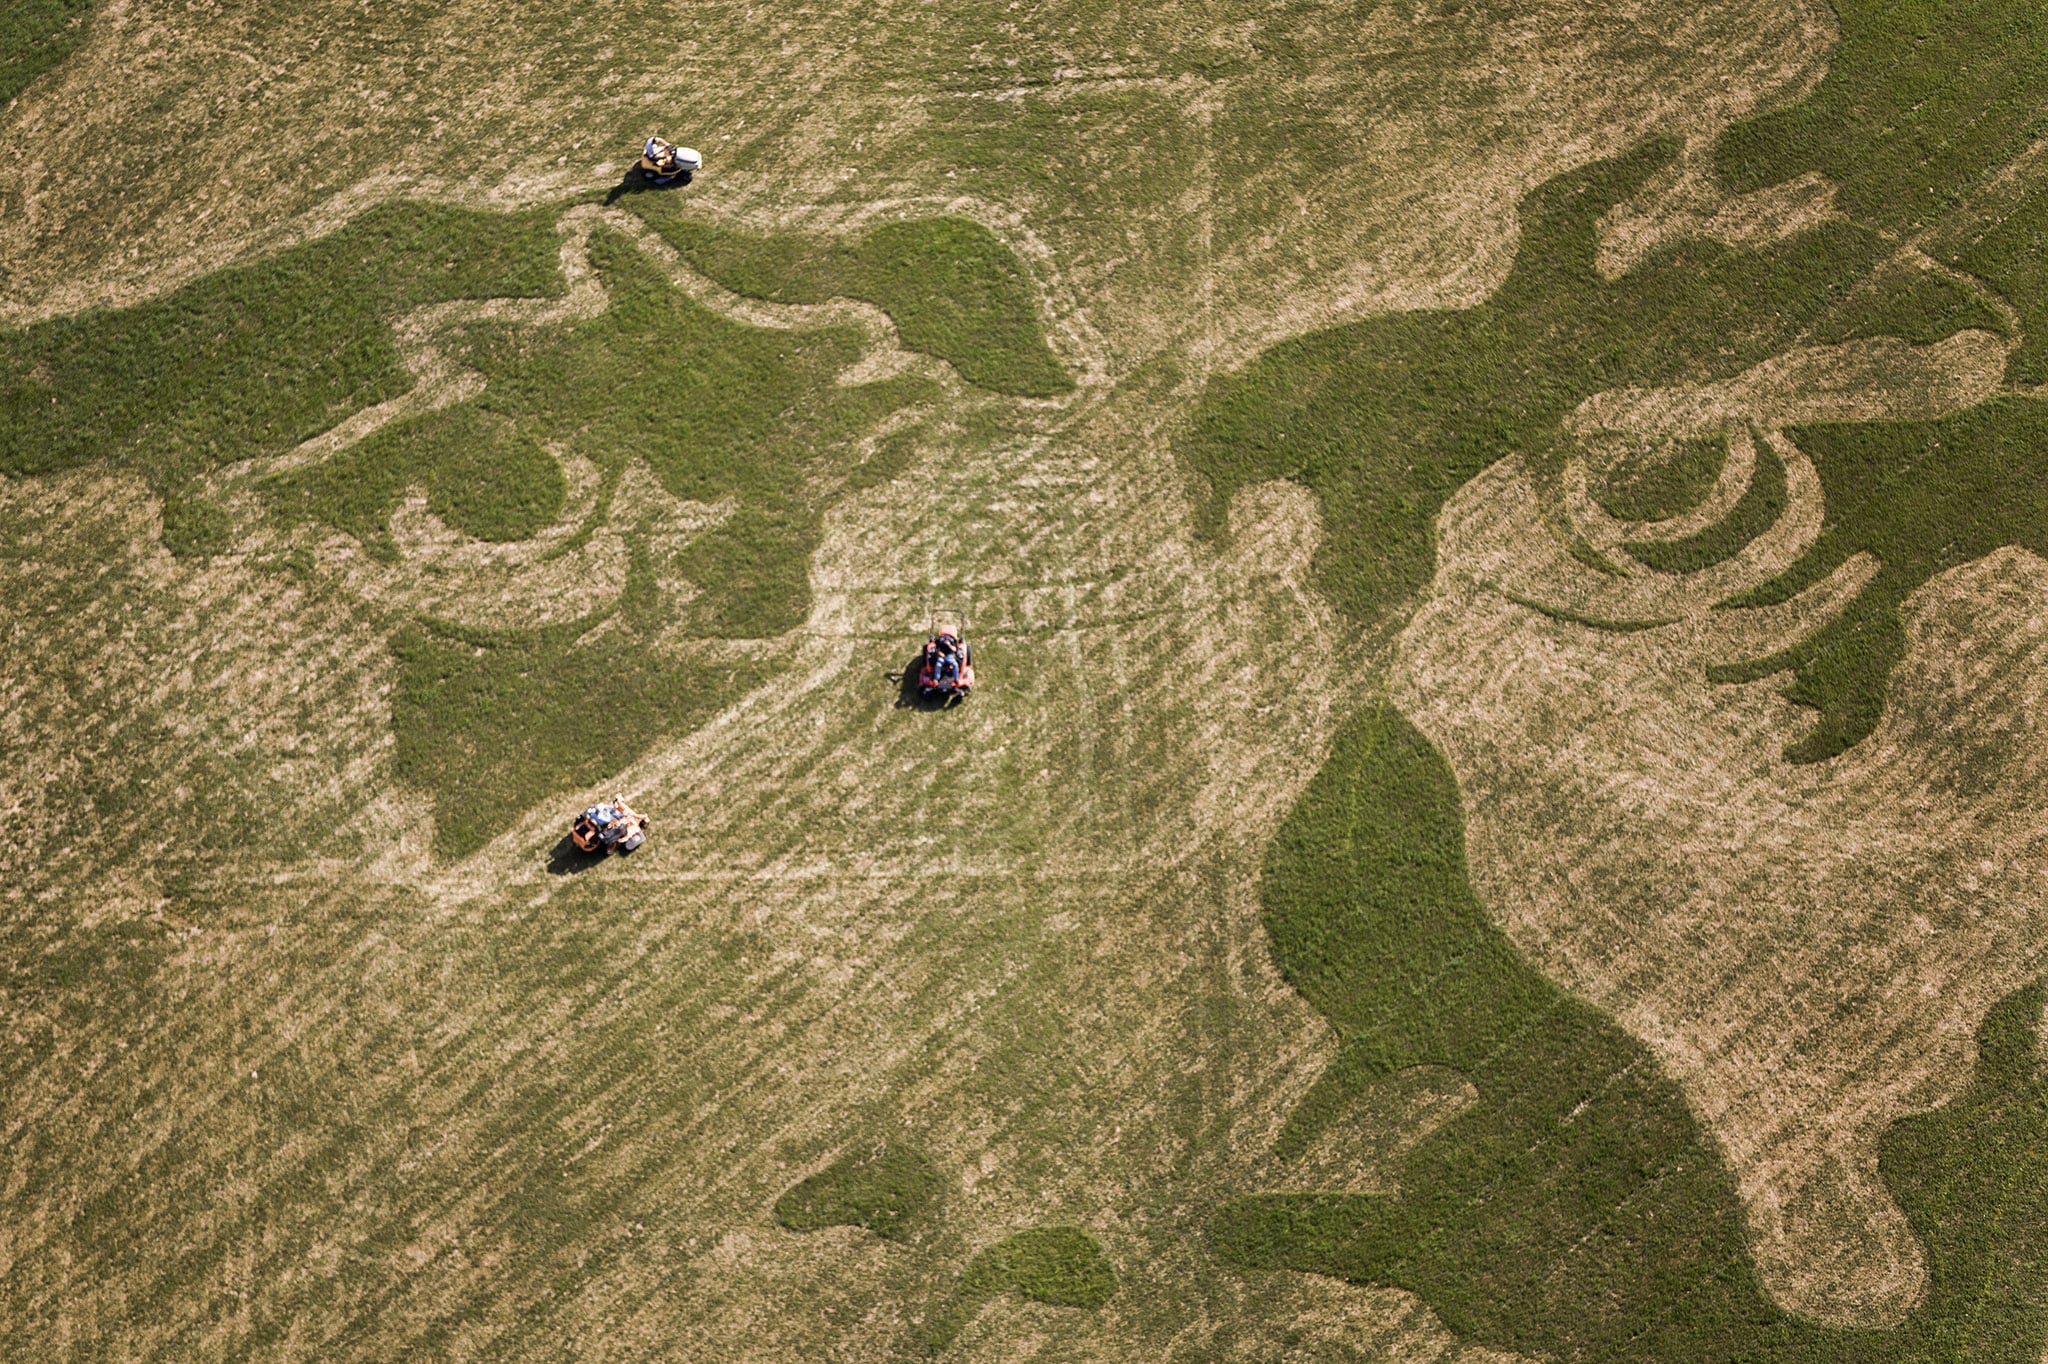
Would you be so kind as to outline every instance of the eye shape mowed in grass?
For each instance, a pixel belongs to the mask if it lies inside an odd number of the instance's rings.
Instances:
[[[680,733],[775,672],[774,658],[710,664],[661,657],[650,647],[659,636],[769,639],[801,623],[809,605],[806,565],[825,508],[839,497],[895,474],[912,447],[902,442],[855,448],[885,416],[935,395],[930,381],[907,375],[848,387],[836,377],[862,353],[862,337],[844,328],[782,333],[728,321],[679,292],[625,241],[599,232],[591,243],[592,263],[611,296],[605,312],[562,333],[480,328],[462,354],[488,380],[484,393],[469,403],[392,425],[324,463],[271,480],[266,491],[287,521],[321,520],[388,552],[388,519],[409,486],[425,481],[432,506],[471,534],[510,540],[555,520],[564,485],[551,449],[572,451],[600,469],[608,504],[626,467],[643,460],[672,496],[730,510],[663,564],[636,550],[625,594],[596,616],[540,630],[466,631],[427,620],[393,638],[400,673],[393,703],[399,777],[435,795],[438,848],[456,856],[475,848],[510,815],[552,791],[601,781],[665,734]],[[657,579],[688,581],[687,595],[664,591]]]
[[[560,550],[570,550],[606,517],[629,523],[636,509],[613,505],[626,468],[643,463],[671,496],[718,510],[707,529],[657,557],[640,544],[614,603],[589,617],[540,629],[472,629],[422,616],[393,630],[395,774],[434,797],[437,850],[455,856],[475,849],[513,814],[552,792],[602,780],[663,735],[681,732],[775,672],[773,656],[711,663],[655,656],[657,638],[768,640],[802,623],[809,605],[806,565],[828,505],[900,472],[916,447],[910,431],[876,439],[881,422],[936,399],[939,387],[917,373],[843,384],[869,339],[848,325],[767,329],[724,317],[691,298],[625,238],[596,230],[588,254],[607,297],[598,315],[563,327],[479,322],[435,341],[484,379],[480,397],[392,422],[319,462],[264,479],[257,491],[281,530],[324,525],[352,536],[376,559],[398,560],[391,515],[415,487],[447,526],[487,542],[519,542],[556,523],[565,506],[564,456],[598,470],[597,510]],[[184,554],[226,550],[231,529],[197,482],[219,466],[279,455],[350,412],[401,395],[408,381],[390,332],[394,318],[419,305],[481,295],[544,297],[561,289],[548,213],[502,216],[393,205],[324,241],[208,280],[141,308],[69,319],[0,338],[0,468],[31,475],[109,458],[137,461],[164,500],[165,540]],[[1021,391],[1061,392],[1072,385],[1045,346],[1019,264],[1004,246],[971,222],[921,220],[878,227],[857,248],[802,241],[805,301],[864,294],[903,314],[904,342],[952,360],[980,382]],[[763,262],[790,256],[787,239],[718,239],[717,264],[744,286]]]
[[[1381,318],[1288,341],[1212,386],[1182,448],[1220,497],[1259,478],[1293,477],[1316,491],[1329,526],[1314,576],[1339,609],[1371,628],[1399,620],[1438,573],[1438,512],[1479,473],[1512,453],[1561,527],[1565,464],[1582,456],[1567,420],[1594,394],[1711,385],[1767,358],[1869,336],[1927,345],[1972,329],[2002,337],[2005,392],[1926,420],[1837,421],[1785,433],[1813,457],[1826,515],[1797,562],[1726,606],[1781,605],[1866,554],[1879,565],[1844,609],[1764,658],[1709,674],[1726,686],[1792,673],[1787,696],[1816,712],[1769,746],[1795,764],[1868,762],[1906,659],[1908,598],[2006,545],[2048,552],[2038,352],[2048,293],[2031,259],[2048,217],[2030,145],[2048,85],[2039,7],[1995,2],[1839,6],[1844,35],[1830,74],[1809,100],[1730,134],[1719,157],[1735,188],[1753,191],[1817,169],[1840,186],[1843,217],[1758,249],[1695,240],[1668,244],[1616,279],[1597,269],[1600,224],[1673,149],[1652,147],[1556,179],[1527,197],[1516,267],[1491,300],[1469,311]],[[1510,843],[1497,822],[1473,826],[1490,851],[1485,906],[1466,882],[1464,827],[1523,774],[1513,753],[1452,773],[1431,742],[1393,710],[1357,718],[1269,855],[1263,896],[1279,962],[1345,1037],[1343,1055],[1293,1119],[1280,1153],[1304,1150],[1373,1079],[1413,1065],[1452,1065],[1475,1083],[1479,1102],[1418,1145],[1393,1196],[1275,1194],[1238,1202],[1217,1220],[1215,1245],[1231,1261],[1412,1287],[1458,1332],[1498,1346],[1565,1359],[2037,1359],[2048,1331],[2040,1304],[2048,1212],[2040,1194],[2043,1116],[2036,985],[1979,1012],[1975,1072],[1944,1074],[1946,1104],[1893,1124],[1877,1143],[1876,1173],[1926,1267],[1885,1309],[1834,1299],[1828,1325],[1786,1310],[1784,1277],[1765,1282],[1725,1150],[1697,1116],[1715,1097],[1681,1090],[1632,1030],[1676,1032],[1673,1049],[1753,1046],[1740,1021],[1816,986],[1769,972],[1727,983],[1729,1033],[1693,1038],[1653,991],[1621,1028],[1498,931],[1511,921],[1590,962],[1652,936],[1665,903],[1609,902],[1568,837]],[[1697,573],[1733,556],[1785,510],[1783,464],[1765,453],[1745,497],[1720,524],[1692,538],[1642,546],[1640,580]],[[1561,675],[1601,675],[1600,626],[1566,620],[1543,638],[1584,634],[1546,656]],[[1682,471],[1634,510],[1647,519],[1698,499],[1706,478]],[[1598,784],[1601,742],[1550,717],[1588,784]],[[2028,902],[1977,911],[2015,924],[2013,971],[2029,978]],[[1919,899],[1950,893],[1948,861],[1918,862]],[[1532,903],[1588,905],[1584,919],[1526,925]],[[1981,800],[1955,816],[1957,829],[2001,817]],[[1406,683],[1401,705],[1430,704],[1427,672]],[[1965,796],[2003,771],[1989,762],[1957,781]],[[1827,838],[1883,837],[1868,815]],[[1672,904],[1697,868],[1666,864]],[[1614,932],[1595,943],[1580,930],[1610,911]],[[1879,966],[1857,999],[1885,989]],[[1757,1115],[1796,1128],[1801,1113]],[[1541,780],[1575,781],[1569,762]]]

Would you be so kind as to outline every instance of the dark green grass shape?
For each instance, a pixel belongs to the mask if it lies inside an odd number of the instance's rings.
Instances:
[[[1117,1280],[1113,1266],[1092,1235],[1074,1227],[1052,1226],[1023,1230],[982,1251],[972,1259],[950,1298],[925,1323],[923,1335],[924,1354],[941,1354],[989,1300],[1006,1293],[1059,1307],[1098,1308],[1116,1292]]]
[[[62,63],[83,40],[95,0],[10,0],[0,11],[0,109],[4,109],[36,77]]]
[[[560,464],[532,433],[501,414],[467,403],[384,429],[361,444],[308,469],[271,480],[266,489],[284,521],[318,519],[352,534],[381,558],[394,559],[398,551],[389,531],[389,517],[409,486],[419,485],[427,492],[430,509],[454,527],[479,538],[500,542],[526,539],[553,522],[560,513],[567,491]]]
[[[906,347],[947,361],[970,383],[1002,394],[1048,398],[1073,390],[1073,381],[1045,343],[1028,277],[1016,255],[983,226],[963,218],[941,217],[883,224],[856,240],[756,235],[692,220],[681,199],[639,195],[631,205],[696,268],[737,293],[774,302],[816,304],[838,296],[870,302],[890,315]]]
[[[1695,507],[1714,489],[1725,465],[1728,449],[1725,437],[1682,440],[1623,458],[1599,483],[1594,492],[1605,511],[1624,520],[1647,522],[1665,520]]]
[[[809,608],[807,565],[830,501],[898,473],[915,451],[908,439],[889,440],[862,458],[852,440],[896,408],[936,394],[928,381],[905,377],[847,389],[833,377],[860,354],[861,338],[847,329],[788,334],[741,326],[702,308],[645,267],[635,248],[614,234],[594,235],[591,261],[612,292],[607,312],[560,335],[480,329],[464,357],[488,376],[487,391],[468,403],[396,424],[327,462],[265,484],[283,517],[323,519],[388,552],[388,515],[409,483],[424,483],[432,504],[459,527],[489,538],[521,538],[560,514],[563,480],[546,446],[557,441],[589,456],[611,480],[634,458],[645,458],[671,493],[706,502],[735,499],[734,514],[684,548],[671,568],[699,589],[687,603],[664,596],[644,555],[637,556],[626,593],[615,608],[564,625],[532,630],[474,631],[423,622],[394,636],[396,775],[433,797],[437,852],[456,857],[477,849],[514,814],[553,794],[592,784],[631,762],[662,736],[685,731],[776,671],[779,663],[703,664],[651,652],[650,643],[662,633],[767,638],[800,624]],[[630,522],[634,509],[612,504],[612,516]]]
[[[431,794],[438,854],[460,857],[480,847],[515,815],[551,793],[593,785],[633,761],[662,736],[686,731],[774,672],[770,662],[706,663],[661,656],[647,646],[672,614],[642,558],[635,563],[626,592],[613,609],[588,619],[536,630],[475,631],[427,622],[401,630],[390,642],[397,669],[392,705],[396,745],[393,772],[402,782]]]
[[[1829,73],[1806,101],[1731,128],[1716,146],[1717,165],[1724,181],[1738,192],[1757,189],[1817,170],[1838,186],[1840,208],[1859,220],[1901,234],[1936,223],[1978,185],[1988,168],[2006,165],[2041,132],[2042,111],[2048,99],[2048,9],[2031,0],[1834,0],[1841,36]]]
[[[1763,251],[1736,250],[1700,239],[1676,244],[1619,280],[1604,280],[1595,268],[1597,218],[1672,156],[1673,145],[1654,141],[1626,156],[1561,175],[1532,192],[1521,204],[1522,243],[1513,269],[1491,299],[1471,310],[1382,316],[1283,342],[1243,371],[1213,380],[1179,450],[1210,483],[1203,525],[1220,532],[1229,496],[1241,487],[1276,477],[1298,480],[1318,493],[1329,530],[1314,566],[1318,585],[1351,617],[1369,624],[1425,586],[1434,567],[1433,522],[1445,499],[1509,450],[1525,452],[1538,474],[1555,477],[1564,456],[1563,418],[1585,398],[1607,388],[1727,377],[1777,353],[1848,308],[1870,312],[1869,292],[1894,276],[1877,268],[1893,250],[1875,231],[1833,222]],[[1936,336],[1994,320],[1981,298],[1946,281],[1925,331]]]
[[[933,1221],[944,1181],[930,1160],[913,1148],[885,1142],[875,1149],[845,1155],[823,1170],[791,1188],[777,1200],[774,1211],[777,1222],[791,1231],[810,1231],[838,1225],[858,1226],[890,1240],[904,1240]]]
[[[176,552],[207,552],[223,548],[220,517],[192,504],[192,477],[220,464],[280,453],[362,407],[394,397],[412,387],[391,335],[390,318],[418,305],[457,298],[556,295],[563,289],[550,210],[504,215],[408,204],[381,206],[330,237],[201,280],[161,299],[119,311],[91,312],[0,335],[0,473],[36,475],[104,460],[141,469],[165,503],[166,540]]]
[[[2041,134],[2048,101],[2048,7],[2025,0],[1835,0],[1842,36],[1830,72],[1808,101],[1732,128],[1716,146],[1721,175],[1736,189],[1756,188],[1817,170],[1839,185],[1839,204],[1860,219],[1901,234],[1953,220],[1959,205]],[[1985,280],[2018,308],[2027,339],[2009,363],[2009,378],[2027,385],[2048,381],[2048,182],[2031,173],[2021,180],[2016,202],[1961,215],[1966,230],[1936,249],[1948,262]]]
[[[1425,1298],[1460,1336],[1537,1357],[1589,1361],[2037,1361],[2048,1332],[2048,1096],[2035,1028],[2044,994],[2037,985],[2008,998],[1984,1022],[1973,1085],[1944,1109],[1896,1124],[1882,1141],[1880,1170],[1926,1247],[1932,1277],[1928,1299],[1898,1331],[1836,1331],[1783,1313],[1760,1292],[1730,1174],[1651,1054],[1597,1010],[1564,994],[1531,968],[1488,918],[1467,884],[1460,799],[1447,764],[1404,718],[1388,706],[1354,719],[1269,851],[1263,881],[1264,914],[1280,969],[1336,1027],[1340,1056],[1291,1117],[1279,1142],[1281,1155],[1301,1153],[1374,1081],[1410,1066],[1452,1066],[1473,1081],[1480,1101],[1418,1144],[1398,1172],[1400,1195],[1268,1194],[1227,1204],[1211,1229],[1216,1253],[1237,1266],[1303,1270],[1410,1289]]]
[[[1561,417],[1598,389],[1727,376],[1795,343],[1883,332],[1925,342],[1969,326],[1999,326],[1984,300],[1950,280],[1907,279],[1880,261],[1890,250],[1869,228],[1838,222],[1758,253],[1693,242],[1666,249],[1620,280],[1604,281],[1593,268],[1595,218],[1634,187],[1668,150],[1654,146],[1552,180],[1523,201],[1523,245],[1509,278],[1491,301],[1468,312],[1386,317],[1318,333],[1277,346],[1242,373],[1214,380],[1180,450],[1211,484],[1204,525],[1215,531],[1235,489],[1274,476],[1299,480],[1318,493],[1330,531],[1316,560],[1317,583],[1353,618],[1370,625],[1423,587],[1434,567],[1433,523],[1446,497],[1508,450],[1527,452],[1540,481],[1562,464]],[[1902,636],[1896,605],[1931,573],[2004,543],[2036,543],[2040,421],[2035,403],[2007,401],[1949,421],[1863,437],[1804,433],[1832,449],[1854,441],[1886,466],[1854,473],[1822,467],[1832,532],[1775,592],[1815,579],[1857,547],[1882,548],[1887,573],[1852,610],[1775,664],[1797,670],[1789,695],[1822,710],[1815,733],[1787,753],[1801,762],[1828,758],[1866,737],[1879,718]],[[1773,487],[1767,477],[1731,523],[1684,545],[1644,551],[1657,565],[1681,572],[1726,556],[1755,534]],[[2048,195],[2031,197],[1989,234],[2006,241],[2036,241],[2048,233]],[[2021,310],[2048,303],[2048,273],[2010,278]],[[1884,505],[1856,513],[1851,480],[1892,485]],[[1913,454],[1940,444],[1940,459]]]
[[[1872,730],[1882,716],[1885,691],[1870,680],[1887,676],[1906,650],[1902,601],[1932,576],[2010,544],[2048,554],[2048,403],[2004,399],[1938,422],[1860,424],[1805,428],[1790,434],[1815,460],[1828,501],[1823,533],[1811,552],[1785,576],[1741,600],[1746,603],[1781,601],[1828,574],[1856,552],[1871,551],[1882,565],[1876,578],[1833,625],[1789,650],[1752,665],[1715,670],[1717,680],[1744,680],[1794,668],[1791,698],[1819,708],[1821,724],[1788,754],[1798,760],[1830,757]]]
[[[912,452],[907,442],[888,442],[863,459],[853,443],[885,415],[938,394],[930,381],[907,376],[849,388],[834,377],[860,355],[864,340],[850,328],[788,333],[745,326],[720,317],[671,287],[624,238],[602,231],[591,238],[591,260],[612,295],[607,311],[562,333],[534,335],[514,329],[479,328],[462,357],[486,376],[489,386],[476,400],[394,425],[320,465],[273,479],[266,487],[287,519],[320,519],[356,535],[375,551],[389,554],[388,517],[409,484],[424,482],[432,502],[454,525],[485,538],[521,539],[560,513],[564,485],[547,445],[561,442],[614,477],[636,458],[645,459],[670,493],[711,504],[732,497],[737,510],[687,546],[677,567],[701,593],[686,609],[692,632],[737,637],[771,637],[801,622],[809,608],[807,565],[827,505],[838,497],[894,475]]]
[[[1717,564],[1736,554],[1783,515],[1787,505],[1786,471],[1782,460],[1766,442],[1758,441],[1754,471],[1748,488],[1724,519],[1687,538],[1664,542],[1630,542],[1627,551],[1645,565],[1669,573],[1691,573]]]

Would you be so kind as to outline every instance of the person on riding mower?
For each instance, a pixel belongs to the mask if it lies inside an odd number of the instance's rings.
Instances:
[[[657,171],[664,175],[673,173],[677,170],[676,147],[658,136],[650,136],[645,143],[644,154],[649,161],[653,163]]]

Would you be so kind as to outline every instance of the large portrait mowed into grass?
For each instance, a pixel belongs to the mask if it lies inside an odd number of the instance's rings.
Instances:
[[[1516,271],[1483,308],[1362,323],[1281,345],[1241,375],[1216,381],[1184,450],[1221,493],[1264,477],[1298,477],[1318,492],[1332,527],[1316,569],[1325,590],[1361,623],[1410,609],[1382,701],[1354,720],[1268,856],[1263,894],[1278,963],[1336,1025],[1344,1050],[1280,1139],[1283,1157],[1329,1139],[1410,1066],[1452,1066],[1478,1097],[1414,1148],[1395,1195],[1271,1194],[1238,1201],[1214,1225],[1225,1258],[1413,1287],[1459,1332],[1499,1347],[1569,1359],[2036,1359],[2048,1334],[2041,971],[2048,944],[2038,773],[2048,764],[2048,698],[2037,679],[2048,628],[2048,410],[2035,390],[2042,292],[2030,260],[2048,205],[2029,168],[2044,20],[2024,5],[1845,6],[1835,67],[1808,102],[1726,135],[1717,166],[1730,192],[1757,192],[1818,170],[1836,190],[1834,219],[1763,247],[1678,239],[1618,273],[1601,267],[1602,231],[1675,150],[1658,145],[1553,181],[1527,199]]]

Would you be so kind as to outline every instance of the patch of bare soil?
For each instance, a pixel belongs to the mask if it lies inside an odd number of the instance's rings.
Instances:
[[[1894,676],[1887,719],[1871,740],[1828,764],[1791,766],[1779,754],[1807,723],[1771,682],[1719,687],[1706,681],[1706,663],[1795,641],[1857,589],[1875,565],[1852,563],[1748,636],[1718,620],[1759,614],[1711,611],[1691,575],[1618,603],[1603,576],[1560,550],[1521,475],[1504,465],[1470,484],[1443,513],[1439,570],[1427,604],[1403,635],[1393,683],[1395,700],[1450,758],[1463,792],[1474,881],[1500,925],[1550,978],[1613,1014],[1668,1066],[1734,1169],[1766,1288],[1785,1306],[1845,1326],[1897,1322],[1925,1290],[1921,1247],[1876,1176],[1876,1140],[1890,1122],[1953,1096],[1970,1074],[1973,1031],[1991,1004],[2041,971],[2048,909],[2038,889],[2048,856],[2038,774],[2048,757],[2040,666],[2048,640],[2048,563],[2009,549],[1935,579],[1909,603],[1910,652]],[[1667,612],[1670,624],[1628,632],[1598,630],[1559,616],[1558,608]],[[1817,531],[1817,484],[1794,476],[1789,521],[1804,541]],[[1799,453],[1776,435],[1792,471]]]

